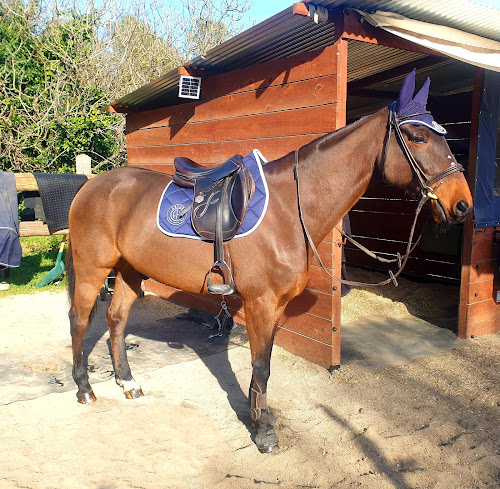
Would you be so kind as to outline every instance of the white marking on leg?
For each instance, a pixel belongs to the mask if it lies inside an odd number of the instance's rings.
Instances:
[[[128,381],[116,379],[117,384],[121,386],[122,387],[124,392],[129,392],[132,390],[140,390],[141,388],[139,384],[134,380],[133,379]]]

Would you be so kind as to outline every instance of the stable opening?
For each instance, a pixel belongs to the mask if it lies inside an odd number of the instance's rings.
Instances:
[[[436,120],[448,131],[446,138],[453,154],[466,169],[468,165],[474,67],[454,60],[354,41],[350,41],[348,51],[347,124],[368,115],[396,100],[404,77],[416,66],[417,70],[416,91],[420,88],[428,76],[432,79],[428,107]],[[392,285],[354,290],[342,299],[341,312],[342,327],[361,321],[384,317],[405,319],[414,318],[457,332],[462,256],[462,225],[446,227],[432,223],[428,212],[423,212],[418,221],[416,235],[422,234],[422,238],[412,254],[397,289]],[[395,258],[397,252],[404,253],[417,202],[416,198],[388,185],[379,183],[370,188],[349,213],[351,233],[360,243],[385,258]],[[345,245],[345,259],[349,280],[376,282],[388,277],[381,274],[391,266],[377,262],[350,244]],[[343,328],[343,345],[348,330]]]

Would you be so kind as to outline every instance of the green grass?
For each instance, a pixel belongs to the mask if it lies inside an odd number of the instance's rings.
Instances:
[[[21,263],[19,268],[12,268],[9,277],[6,281],[10,284],[10,289],[6,291],[0,291],[0,298],[7,296],[18,294],[28,294],[43,291],[61,291],[65,290],[67,282],[65,275],[59,282],[43,287],[39,289],[35,289],[36,284],[54,267],[62,236],[44,236],[42,237],[28,237],[20,238],[23,254]],[[4,274],[0,271],[0,281],[4,281]],[[65,254],[62,260],[65,261]]]

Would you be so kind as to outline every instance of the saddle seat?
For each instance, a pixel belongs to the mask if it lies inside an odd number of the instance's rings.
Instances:
[[[235,155],[223,164],[214,168],[208,168],[184,157],[175,158],[174,163],[176,171],[173,177],[174,183],[182,187],[193,188],[193,200],[190,207],[191,213],[191,224],[196,233],[208,240],[214,242],[215,263],[210,269],[207,285],[209,292],[225,295],[234,292],[234,284],[230,269],[226,262],[223,247],[223,242],[229,240],[235,236],[243,223],[247,208],[255,190],[255,183],[250,172],[245,166],[241,155]],[[210,277],[214,269],[226,269],[229,276],[228,280],[224,277],[224,284],[213,284]]]
[[[229,176],[244,167],[242,155],[237,154],[221,165],[213,167],[209,167],[203,166],[186,157],[175,157],[174,162],[175,170],[174,181],[178,186],[189,188],[194,187],[196,180],[207,178],[213,181],[219,180]]]

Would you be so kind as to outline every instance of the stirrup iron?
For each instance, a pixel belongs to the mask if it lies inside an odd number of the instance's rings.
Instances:
[[[229,295],[235,292],[235,286],[232,274],[230,268],[225,261],[216,261],[210,269],[209,274],[207,280],[207,288],[210,293],[224,296],[225,295]],[[220,271],[223,279],[223,283],[221,284],[212,283],[211,280],[212,273],[217,269]],[[224,268],[226,269],[229,277],[229,281],[226,280],[226,273],[224,273]]]

